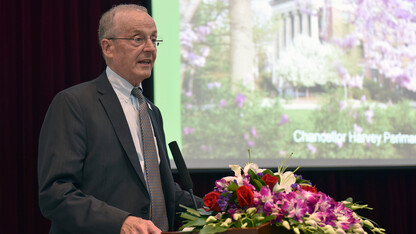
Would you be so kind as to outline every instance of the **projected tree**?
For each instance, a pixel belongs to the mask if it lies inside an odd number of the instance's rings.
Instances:
[[[351,24],[352,22],[354,26],[354,31],[345,38],[344,42],[360,40],[362,44],[365,67],[369,69],[377,69],[380,74],[394,83],[402,87],[411,91],[416,91],[416,2],[413,0],[385,0],[381,1],[365,0],[349,0],[350,6],[349,11]],[[344,47],[351,47],[351,43],[344,43]]]
[[[252,14],[249,0],[231,0],[229,4],[230,26],[230,39],[232,43],[230,44],[231,64],[231,76],[232,84],[238,83],[243,84],[246,86],[254,88],[254,52],[252,20]]]
[[[229,32],[229,25],[223,22],[228,19],[228,15],[223,13],[228,11],[228,5],[225,3],[214,1],[188,0],[181,0],[181,30],[180,34],[181,50],[181,59],[182,67],[181,72],[183,91],[189,95],[192,93],[201,92],[200,88],[201,82],[204,83],[219,79],[214,73],[222,73],[223,68],[221,68],[221,64],[228,64],[228,61],[225,61],[224,56],[218,56],[218,54],[224,55],[224,48],[225,41],[222,35]],[[229,41],[225,46],[229,49]],[[225,51],[228,53],[228,49]]]
[[[278,60],[276,71],[278,75],[282,77],[294,87],[313,87],[318,85],[335,84],[340,84],[340,81],[337,77],[337,73],[333,66],[334,62],[338,60],[341,55],[341,51],[330,44],[322,44],[318,41],[306,36],[298,36],[294,41],[293,45],[290,46],[280,54],[283,59]]]

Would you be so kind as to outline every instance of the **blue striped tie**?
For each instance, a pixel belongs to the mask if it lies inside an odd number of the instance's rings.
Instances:
[[[147,107],[147,103],[144,101],[144,97],[141,91],[137,88],[133,88],[132,93],[134,96],[138,98],[139,106],[139,119],[141,131],[142,146],[143,154],[145,165],[145,170],[147,181],[148,190],[150,191],[151,203],[150,217],[154,224],[163,231],[168,231],[168,222],[167,218],[166,207],[161,181],[160,172],[156,148],[150,119]]]

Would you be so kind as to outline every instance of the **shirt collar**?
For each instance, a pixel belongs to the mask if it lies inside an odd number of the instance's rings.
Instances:
[[[107,66],[106,71],[107,76],[116,94],[120,101],[129,102],[130,98],[135,99],[131,93],[131,92],[134,87],[133,85],[113,71],[110,67]],[[141,82],[138,88],[142,89],[142,85]],[[149,103],[148,106],[152,111],[152,109]]]
[[[123,100],[128,101],[131,94],[131,92],[134,87],[133,85],[123,78],[116,73],[109,67],[107,65],[106,72],[107,76],[110,82],[118,97]],[[142,86],[140,83],[139,87],[141,90]]]

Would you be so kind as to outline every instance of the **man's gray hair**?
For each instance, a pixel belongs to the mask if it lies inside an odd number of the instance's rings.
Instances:
[[[113,37],[115,34],[114,20],[114,17],[118,12],[126,10],[135,10],[144,12],[148,13],[147,9],[144,7],[139,5],[133,4],[121,4],[113,7],[102,15],[100,20],[99,23],[98,34],[98,38],[100,46],[101,48],[101,41],[105,38]]]

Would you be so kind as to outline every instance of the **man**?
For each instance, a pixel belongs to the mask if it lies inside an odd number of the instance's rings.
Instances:
[[[162,118],[158,108],[146,99],[146,104],[140,105],[140,101],[138,88],[143,80],[149,77],[156,58],[157,30],[154,20],[149,16],[145,8],[135,5],[119,5],[106,12],[100,20],[99,37],[102,53],[108,67],[97,79],[69,88],[57,94],[50,106],[42,127],[39,142],[38,174],[39,184],[39,203],[43,215],[52,221],[50,233],[156,233],[173,229],[175,210],[179,203],[191,206],[188,192],[184,193],[174,181],[170,169],[162,123]],[[149,145],[142,134],[142,121],[143,105],[147,110],[147,116],[152,136]],[[156,170],[149,169],[145,152],[153,143]],[[152,186],[157,181],[162,195],[156,199]],[[154,171],[161,179],[153,176]]]

